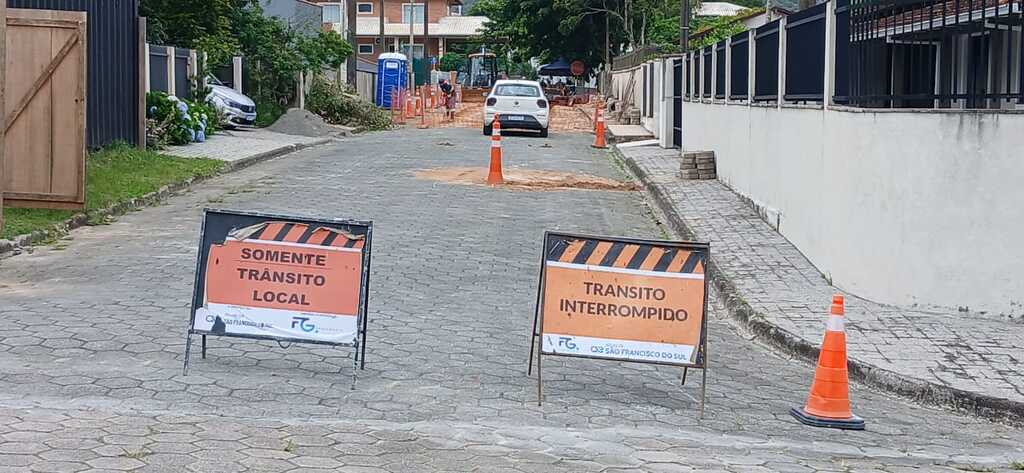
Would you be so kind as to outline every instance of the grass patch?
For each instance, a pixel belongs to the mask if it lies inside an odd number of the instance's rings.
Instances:
[[[285,113],[286,109],[275,101],[271,100],[260,99],[256,104],[257,116],[255,122],[255,126],[260,127],[266,127],[271,125]]]
[[[151,151],[144,151],[124,145],[115,145],[88,155],[87,162],[86,204],[88,211],[102,209],[155,191],[165,185],[183,181],[192,177],[213,175],[222,168],[223,163],[217,160],[174,157]],[[5,223],[0,238],[8,239],[38,230],[47,230],[72,216],[76,211],[59,210],[8,208],[3,210]]]
[[[1024,461],[1014,461],[1010,463],[1009,467],[1011,470],[1024,471]]]

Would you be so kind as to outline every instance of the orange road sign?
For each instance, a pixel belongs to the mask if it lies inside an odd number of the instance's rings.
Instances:
[[[707,244],[590,236],[548,232],[545,236],[544,249],[530,356],[530,369],[532,373],[534,343],[539,344],[537,354],[539,396],[541,355],[567,356],[672,365],[704,369],[706,356],[706,324],[707,284],[705,274],[709,248]]]
[[[203,338],[203,355],[205,359],[207,335],[351,346],[355,347],[357,364],[362,368],[365,346],[366,308],[372,222],[326,220],[217,210],[206,210],[198,261],[192,313],[186,348],[186,371],[191,335],[199,333]]]

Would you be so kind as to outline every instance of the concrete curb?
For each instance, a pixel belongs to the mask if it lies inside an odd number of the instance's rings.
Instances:
[[[47,230],[38,230],[28,234],[19,235],[12,239],[0,239],[0,258],[12,256],[21,250],[52,238],[65,235],[72,230],[87,225],[90,219],[101,219],[121,215],[133,210],[151,206],[193,185],[221,175],[241,170],[258,163],[311,147],[330,143],[332,139],[321,139],[309,143],[286,145],[273,150],[246,157],[232,162],[227,162],[221,170],[209,176],[189,178],[183,181],[166,185],[151,193],[101,209],[75,214],[65,221],[57,224]]]
[[[850,378],[919,403],[950,409],[990,420],[1019,426],[1024,425],[1024,404],[1006,399],[958,389],[927,381],[912,378],[849,357],[848,364]],[[819,351],[818,342],[804,339],[774,325],[762,314],[753,309],[744,299],[740,291],[718,267],[713,252],[707,266],[711,281],[719,293],[730,316],[744,325],[758,340],[784,352],[813,364],[817,361]],[[612,146],[613,154],[621,160],[642,185],[659,212],[672,231],[683,238],[696,239],[693,231],[672,205],[666,191],[632,159],[625,157],[617,147]]]

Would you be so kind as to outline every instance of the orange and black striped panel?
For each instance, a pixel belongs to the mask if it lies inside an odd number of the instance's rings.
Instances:
[[[545,261],[661,272],[704,274],[706,252],[682,248],[644,244],[594,240],[586,239],[567,239],[559,238],[549,242],[549,246]]]
[[[266,222],[262,228],[256,230],[244,240],[254,240],[273,241],[297,243],[330,247],[338,247],[362,249],[366,240],[361,237],[349,238],[344,233],[321,226],[298,223],[274,222]]]

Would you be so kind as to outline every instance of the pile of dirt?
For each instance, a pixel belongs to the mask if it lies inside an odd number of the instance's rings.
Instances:
[[[311,137],[333,137],[348,136],[353,132],[351,128],[334,125],[327,123],[318,115],[308,111],[296,108],[291,108],[273,124],[266,129],[278,133]]]
[[[501,187],[525,190],[554,190],[575,189],[621,191],[632,191],[640,189],[636,184],[585,174],[544,170],[514,169],[505,169],[503,173],[504,177],[504,183]],[[439,168],[416,171],[416,178],[445,182],[454,184],[485,185],[488,172],[488,168]]]

